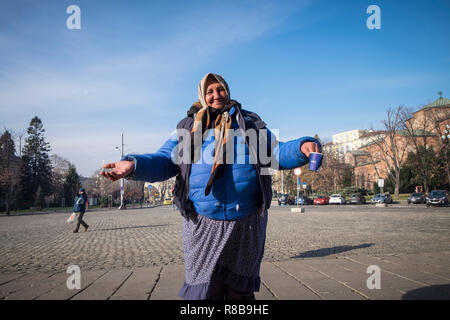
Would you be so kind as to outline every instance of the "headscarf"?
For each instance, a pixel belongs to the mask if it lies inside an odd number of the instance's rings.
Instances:
[[[203,108],[207,108],[208,106],[205,100],[206,93],[206,89],[207,81],[210,77],[215,79],[220,84],[223,86],[227,94],[227,100],[225,104],[227,104],[230,100],[230,92],[229,87],[227,83],[222,76],[217,74],[211,73],[207,73],[201,80],[198,86],[198,95],[199,101],[200,103]]]
[[[229,86],[222,76],[214,73],[207,73],[201,80],[198,87],[198,95],[199,101],[195,102],[188,113],[196,113],[193,126],[191,132],[191,142],[193,145],[193,159],[194,164],[200,157],[203,140],[203,135],[206,129],[214,128],[215,140],[215,149],[213,165],[210,176],[205,189],[206,197],[210,192],[213,184],[216,179],[221,176],[225,168],[224,163],[224,159],[226,159],[226,145],[230,132],[232,121],[229,111],[234,106],[240,109],[240,105],[236,100],[231,100]],[[207,105],[205,98],[206,94],[206,85],[209,77],[213,77],[217,82],[223,86],[227,94],[228,98],[223,108],[217,110]],[[202,143],[194,143],[199,140],[194,137],[200,133],[202,138]]]

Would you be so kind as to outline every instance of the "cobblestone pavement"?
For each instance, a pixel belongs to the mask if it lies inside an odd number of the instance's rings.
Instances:
[[[450,299],[450,208],[426,208],[422,206],[393,206],[382,208],[367,206],[306,207],[306,213],[292,213],[288,207],[274,207],[270,211],[265,255],[261,267],[261,288],[255,295],[258,300],[294,300],[435,299]],[[75,234],[71,232],[72,226],[64,222],[70,213],[58,213],[0,217],[0,299],[10,300],[25,299],[122,300],[129,299],[152,300],[178,299],[178,292],[184,280],[184,269],[181,242],[181,215],[169,207],[160,207],[147,209],[96,211],[88,212],[85,216],[90,227],[88,232]],[[79,265],[81,281],[80,288],[67,288],[69,276],[66,271],[69,265]],[[368,281],[374,265],[379,269],[379,288],[369,288]]]
[[[41,272],[65,271],[69,265],[78,265],[82,270],[123,269],[184,264],[181,240],[181,215],[169,207],[157,207],[140,209],[96,211],[88,211],[85,215],[85,221],[90,225],[89,232],[71,233],[73,226],[65,223],[69,213],[55,213],[0,217],[0,273]],[[450,251],[450,208],[427,208],[421,205],[378,207],[363,205],[361,206],[342,206],[306,207],[306,213],[292,213],[288,207],[274,207],[270,209],[265,255],[263,260],[272,262],[313,258],[328,258],[358,255],[375,255],[440,252]]]

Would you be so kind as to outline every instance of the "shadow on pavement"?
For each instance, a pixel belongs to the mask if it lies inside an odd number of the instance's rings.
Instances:
[[[403,300],[450,300],[450,284],[446,284],[444,285],[433,285],[425,287],[419,288],[406,292],[402,297]]]
[[[161,225],[152,225],[138,226],[122,227],[114,228],[96,229],[91,230],[93,231],[107,231],[116,230],[129,229],[146,228],[159,227],[170,226],[170,224],[163,224]],[[89,230],[91,231],[90,228]]]
[[[331,247],[327,248],[323,248],[304,252],[296,256],[290,257],[293,258],[303,258],[318,257],[322,257],[330,255],[344,252],[357,249],[370,247],[376,244],[372,243],[365,243],[367,244],[363,244],[355,246],[350,246],[348,245]]]

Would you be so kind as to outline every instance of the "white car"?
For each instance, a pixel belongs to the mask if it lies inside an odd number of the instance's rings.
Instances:
[[[338,194],[333,194],[330,196],[329,203],[330,204],[346,204],[346,200],[345,199],[342,195]]]

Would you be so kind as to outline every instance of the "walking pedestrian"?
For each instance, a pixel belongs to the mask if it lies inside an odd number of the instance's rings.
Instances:
[[[313,137],[305,137],[283,143],[277,141],[257,114],[243,109],[240,103],[231,99],[229,86],[222,76],[208,72],[201,80],[198,87],[198,99],[177,126],[177,130],[156,153],[139,155],[133,154],[124,156],[121,161],[104,165],[105,169],[112,169],[101,174],[114,181],[123,178],[153,182],[166,180],[176,175],[174,200],[182,216],[183,233],[182,237],[185,265],[185,280],[178,295],[185,299],[253,300],[260,286],[260,266],[264,251],[268,213],[272,197],[272,181],[267,169],[275,164],[277,168],[283,170],[299,167],[307,163],[310,152],[321,152],[321,144]],[[269,163],[263,159],[260,152],[266,146],[271,154]],[[233,136],[238,132],[245,132],[244,136]],[[256,139],[251,140],[250,133],[256,133]]]
[[[86,233],[89,226],[83,221],[83,217],[85,213],[85,212],[88,208],[88,199],[84,188],[80,188],[78,194],[75,198],[75,202],[73,210],[76,214],[77,222],[73,231],[73,233],[77,233],[81,224],[84,228]]]

